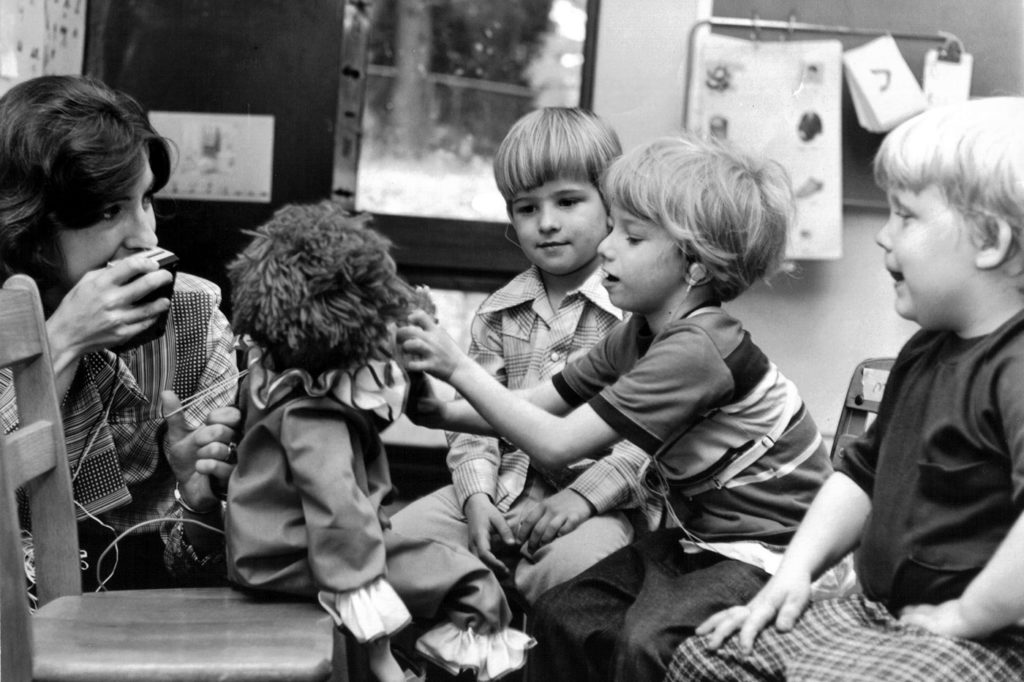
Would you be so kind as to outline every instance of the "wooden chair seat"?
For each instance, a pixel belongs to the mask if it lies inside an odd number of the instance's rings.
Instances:
[[[32,619],[34,646],[33,679],[110,681],[127,680],[327,680],[332,674],[333,627],[327,614],[311,601],[275,601],[267,603],[231,588],[192,588],[168,590],[132,590],[61,597],[40,608]]]

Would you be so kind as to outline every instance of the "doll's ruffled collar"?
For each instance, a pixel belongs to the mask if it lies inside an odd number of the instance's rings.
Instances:
[[[331,395],[342,403],[356,409],[372,412],[388,422],[396,420],[403,413],[408,392],[408,382],[404,371],[395,360],[373,360],[355,369],[331,369],[314,378],[307,370],[294,368],[279,372],[268,367],[262,349],[251,345],[248,350],[249,390],[251,400],[259,409],[263,409],[288,395],[298,388],[311,397],[321,397]]]

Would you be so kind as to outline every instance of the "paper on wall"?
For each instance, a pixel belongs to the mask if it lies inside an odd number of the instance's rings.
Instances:
[[[856,114],[860,125],[871,132],[882,133],[890,130],[927,107],[925,95],[902,55],[893,37],[886,35],[847,51],[842,58]]]
[[[18,82],[46,74],[81,74],[83,65],[87,0],[0,0],[0,95]]]
[[[789,173],[797,199],[797,216],[788,244],[787,257],[795,259],[839,259],[842,250],[841,43],[835,40],[818,41],[758,42],[707,33],[696,48],[690,91],[687,98],[687,127],[702,134],[728,139],[742,148],[761,153],[781,163]]]
[[[960,51],[958,60],[943,59],[937,47],[926,51],[923,73],[923,89],[928,106],[932,107],[966,101],[969,97],[972,79],[973,63],[973,55]]]
[[[150,111],[149,120],[159,134],[173,141],[178,154],[172,175],[158,196],[199,201],[217,201],[270,203],[272,196],[274,117],[269,115]]]

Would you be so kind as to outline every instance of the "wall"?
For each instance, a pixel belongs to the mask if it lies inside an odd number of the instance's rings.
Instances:
[[[835,261],[804,261],[796,263],[797,271],[790,275],[780,275],[769,285],[758,285],[725,307],[746,324],[754,339],[787,376],[796,383],[821,430],[829,437],[834,433],[851,373],[858,362],[869,357],[894,356],[917,326],[899,317],[893,310],[894,295],[892,281],[882,262],[882,250],[874,242],[874,235],[887,216],[884,212],[871,209],[847,209],[844,215],[843,258]]]
[[[626,149],[644,140],[676,131],[683,117],[687,40],[691,27],[711,14],[711,0],[642,0],[642,11],[638,11],[636,0],[601,0],[597,37],[593,109],[614,126]]]

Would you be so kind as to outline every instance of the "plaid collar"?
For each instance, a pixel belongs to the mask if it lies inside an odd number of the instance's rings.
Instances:
[[[539,269],[534,265],[518,275],[486,299],[480,307],[479,312],[485,314],[499,312],[535,301],[547,293]],[[601,272],[598,268],[581,286],[567,294],[566,300],[576,296],[581,297],[620,320],[624,318],[622,311],[612,304],[605,289],[601,284]]]

